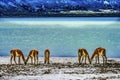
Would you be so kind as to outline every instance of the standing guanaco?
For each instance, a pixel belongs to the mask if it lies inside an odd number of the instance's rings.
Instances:
[[[78,51],[78,58],[79,64],[82,63],[83,59],[85,58],[85,65],[86,63],[86,59],[87,57],[89,62],[91,65],[91,61],[88,53],[86,49],[84,48],[80,48]],[[82,58],[82,61],[81,60]]]
[[[44,53],[44,63],[47,64],[45,63],[49,64],[50,62],[49,63],[50,54],[50,50],[48,49],[46,49]]]
[[[29,53],[29,54],[26,60],[26,65],[29,59],[30,57],[31,59],[31,63],[32,65],[34,60],[34,64],[38,64],[38,60],[39,54],[38,50],[31,50]]]
[[[19,49],[12,49],[10,52],[11,56],[10,60],[10,64],[12,64],[12,58],[14,60],[15,64],[17,64],[16,59],[17,56],[18,58],[18,64],[21,64],[20,58],[22,58],[25,65],[25,59],[23,54],[21,50]]]
[[[92,55],[91,60],[92,61],[95,56],[96,60],[96,64],[97,62],[97,60],[99,65],[99,56],[102,56],[103,60],[103,63],[107,63],[106,50],[105,48],[99,47],[98,48],[97,47]]]

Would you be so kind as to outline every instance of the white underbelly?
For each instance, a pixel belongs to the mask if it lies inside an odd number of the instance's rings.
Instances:
[[[29,56],[34,57],[34,53],[33,53]]]
[[[46,52],[46,58],[49,58],[49,54],[50,53]]]
[[[101,55],[103,55],[103,51],[102,51],[98,53],[100,54],[99,55],[103,56]]]
[[[16,53],[16,57],[19,57],[20,55],[17,51]]]
[[[86,54],[83,50],[83,55],[81,56],[86,56]]]

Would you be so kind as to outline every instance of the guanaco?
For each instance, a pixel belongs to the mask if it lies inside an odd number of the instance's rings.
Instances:
[[[46,49],[44,53],[44,63],[47,64],[45,63],[49,64],[50,62],[49,63],[50,54],[50,50],[48,49]]]
[[[103,63],[107,63],[106,50],[105,48],[99,47],[98,48],[97,47],[92,55],[91,60],[92,61],[94,57],[96,58],[96,62],[94,63],[97,63],[97,61],[99,65],[99,56],[102,56],[103,60]]]
[[[78,51],[78,58],[79,64],[82,63],[83,59],[85,58],[85,65],[86,63],[86,58],[88,58],[88,61],[91,65],[91,61],[88,53],[86,49],[84,48],[80,48]],[[82,61],[81,60],[82,58]]]
[[[29,54],[26,60],[26,65],[29,59],[30,57],[31,59],[31,63],[32,65],[34,60],[34,64],[38,64],[38,60],[39,54],[38,50],[31,50],[29,53]]]
[[[16,59],[17,56],[18,58],[18,64],[21,64],[21,62],[20,58],[22,58],[25,65],[25,58],[21,50],[19,49],[12,49],[10,52],[11,56],[10,60],[10,64],[12,64],[12,58],[14,60],[15,64],[17,64]]]

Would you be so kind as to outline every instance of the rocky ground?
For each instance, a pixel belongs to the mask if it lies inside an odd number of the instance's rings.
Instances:
[[[0,80],[47,80],[45,79],[49,80],[53,80],[58,78],[59,80],[63,79],[61,80],[77,80],[75,79],[82,80],[106,80],[110,79],[115,80],[119,80],[120,78],[120,61],[118,61],[111,59],[112,60],[108,60],[108,63],[103,65],[102,63],[100,64],[79,64],[76,62],[65,62],[61,63],[51,62],[50,64],[46,64],[40,63],[37,65],[33,65],[29,63],[30,64],[24,65],[25,64],[18,65],[12,64],[14,65],[6,64],[0,64]]]

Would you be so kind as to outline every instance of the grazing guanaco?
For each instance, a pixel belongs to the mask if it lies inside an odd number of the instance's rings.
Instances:
[[[85,58],[85,65],[86,63],[86,58],[88,58],[88,61],[91,65],[91,61],[88,53],[86,49],[84,48],[80,48],[78,51],[78,58],[79,64],[82,63],[83,59]],[[82,61],[81,60],[82,58]]]
[[[25,59],[23,54],[21,50],[19,49],[12,49],[10,52],[11,56],[10,60],[10,64],[12,64],[12,58],[14,60],[15,64],[17,64],[16,59],[17,56],[18,58],[18,64],[21,64],[21,62],[20,58],[22,58],[25,65]]]
[[[34,60],[34,64],[38,64],[38,60],[39,54],[38,50],[31,50],[29,53],[29,54],[26,60],[26,65],[29,59],[30,57],[31,59],[31,63],[32,65]]]
[[[49,63],[50,54],[50,50],[48,49],[46,49],[44,53],[44,63],[47,64],[45,63],[49,64],[50,62]]]
[[[99,47],[98,48],[97,47],[92,55],[91,60],[92,61],[95,56],[96,60],[96,64],[97,62],[97,60],[99,65],[99,56],[102,56],[103,60],[103,63],[107,63],[106,50],[105,48]]]

